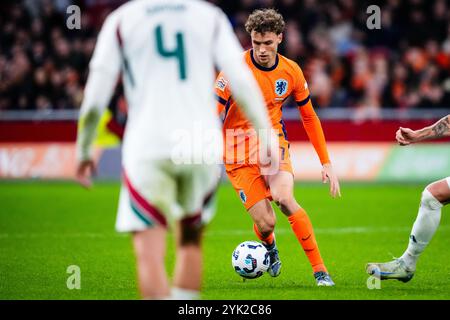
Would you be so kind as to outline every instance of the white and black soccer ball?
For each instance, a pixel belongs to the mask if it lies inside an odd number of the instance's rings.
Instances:
[[[261,243],[254,241],[246,241],[239,244],[233,252],[232,255],[232,265],[236,273],[242,277],[248,279],[253,279],[257,278],[261,276],[267,271],[270,262],[269,253],[265,247]]]

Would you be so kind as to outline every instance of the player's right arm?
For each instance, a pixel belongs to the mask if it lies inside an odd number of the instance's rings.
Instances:
[[[265,132],[268,135],[260,134],[259,137],[266,150],[271,150],[270,153],[273,166],[278,167],[277,137],[273,131],[262,93],[251,71],[244,60],[243,54],[243,50],[237,39],[227,18],[222,11],[218,11],[219,15],[217,20],[215,44],[214,49],[215,61],[220,70],[222,70],[221,76],[229,83],[228,91],[221,95],[220,90],[217,90],[217,82],[216,85],[216,92],[222,99],[222,105],[230,96],[231,91],[233,94],[233,98],[240,107],[252,124],[254,129],[259,133]],[[219,111],[222,108],[219,104]]]
[[[414,143],[421,141],[426,140],[436,139],[450,136],[450,115],[447,115],[432,125],[418,130],[413,130],[409,128],[405,128],[401,127],[397,130],[396,135],[396,139],[398,143],[402,146],[408,145]]]

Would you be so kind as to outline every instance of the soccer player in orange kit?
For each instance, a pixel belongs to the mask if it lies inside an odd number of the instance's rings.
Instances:
[[[273,9],[260,9],[254,11],[249,17],[245,25],[246,30],[251,36],[252,48],[244,53],[246,63],[249,65],[263,93],[273,128],[278,132],[280,152],[280,166],[276,173],[271,175],[262,175],[258,162],[251,161],[253,152],[251,145],[244,155],[235,155],[235,151],[240,149],[239,143],[249,143],[250,138],[247,134],[251,128],[250,123],[236,106],[228,80],[222,72],[218,75],[215,90],[217,95],[219,111],[222,117],[225,142],[225,166],[228,177],[254,222],[254,232],[268,250],[270,255],[270,265],[268,272],[273,277],[279,276],[281,269],[281,265],[275,240],[274,231],[276,219],[270,201],[273,200],[288,219],[295,234],[311,264],[316,282],[318,286],[335,286],[322,259],[309,217],[293,196],[294,178],[289,153],[289,144],[282,116],[282,104],[291,94],[297,103],[305,130],[323,166],[322,175],[323,182],[330,181],[330,193],[332,197],[340,196],[339,180],[333,170],[328,154],[324,135],[320,121],[313,108],[307,83],[299,66],[293,61],[277,53],[278,47],[282,40],[285,23],[282,16]],[[230,132],[235,135],[230,140]]]

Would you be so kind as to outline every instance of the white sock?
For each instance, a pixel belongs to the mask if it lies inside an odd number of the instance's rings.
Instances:
[[[172,287],[170,299],[173,300],[196,300],[200,299],[200,292],[196,290],[193,290],[176,287]]]
[[[420,255],[424,250],[434,235],[439,225],[441,216],[441,209],[443,205],[426,189],[425,189],[422,194],[421,204],[419,210],[418,215],[412,229],[408,247],[400,259],[404,260],[408,268],[415,270],[417,261]]]

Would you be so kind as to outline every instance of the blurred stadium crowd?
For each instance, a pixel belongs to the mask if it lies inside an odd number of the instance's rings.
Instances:
[[[211,0],[227,13],[243,46],[247,49],[251,47],[250,39],[243,28],[248,14],[256,8],[265,7],[276,7],[285,18],[286,28],[280,52],[300,64],[308,80],[315,108],[345,107],[353,108],[359,112],[375,114],[382,108],[450,108],[450,0],[401,0],[371,1],[341,0],[329,1],[307,0],[303,1],[291,0]],[[97,33],[105,16],[113,9],[126,1],[120,0],[28,0],[14,1],[2,0],[0,6],[0,110],[35,109],[42,110],[79,108],[87,73],[88,63],[94,47]],[[69,30],[66,26],[67,6],[75,4],[81,7],[81,30]],[[366,13],[367,7],[375,3],[381,8],[381,29],[368,30],[366,22],[370,14]]]

